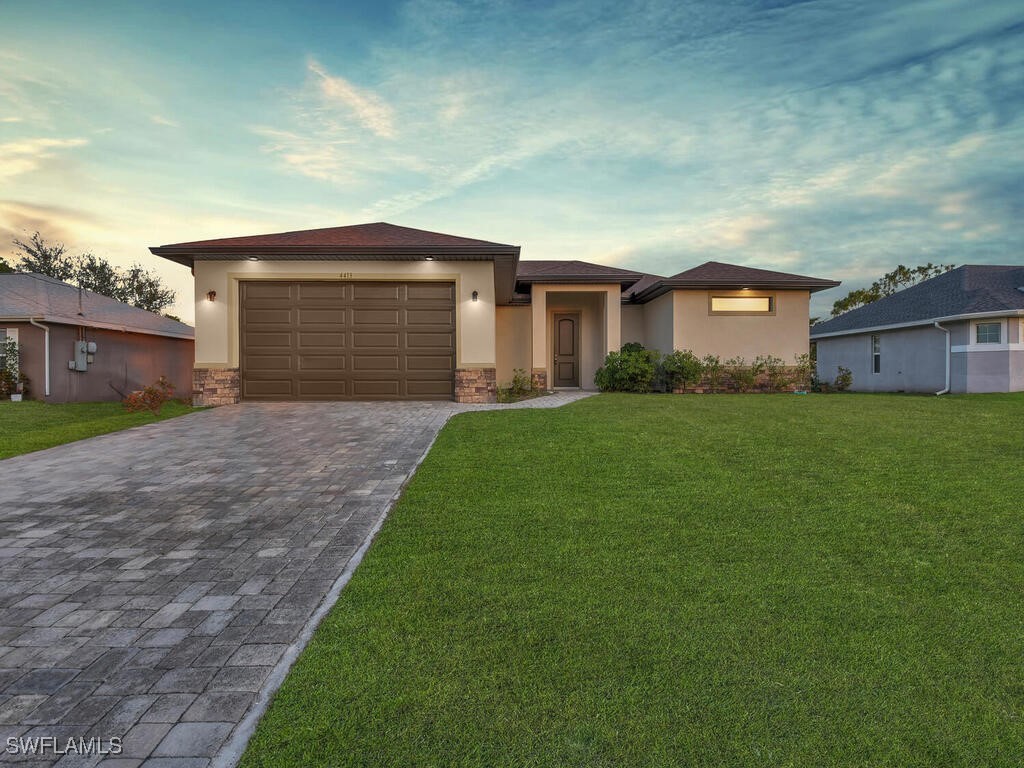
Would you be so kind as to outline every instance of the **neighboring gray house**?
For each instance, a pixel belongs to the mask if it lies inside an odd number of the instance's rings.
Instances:
[[[965,265],[812,327],[810,339],[817,344],[817,373],[824,382],[834,380],[839,365],[851,370],[853,378],[852,390],[868,392],[904,392],[964,393],[1024,391],[1024,266]]]
[[[0,337],[13,338],[19,345],[20,370],[29,378],[30,398],[53,403],[120,400],[127,393],[153,383],[161,376],[166,376],[174,386],[176,396],[190,397],[194,351],[194,328],[177,321],[68,284],[38,273],[0,274]]]

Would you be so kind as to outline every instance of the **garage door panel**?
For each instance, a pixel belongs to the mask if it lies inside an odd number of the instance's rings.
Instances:
[[[377,332],[358,332],[353,334],[353,341],[352,346],[354,350],[387,347],[397,349],[399,345],[400,334],[396,332],[381,333]]]
[[[393,379],[373,378],[375,379],[353,379],[352,384],[352,395],[358,397],[395,399],[403,393],[399,380]]]
[[[420,326],[429,325],[438,326],[447,329],[454,329],[455,321],[454,309],[406,309],[406,313],[405,321],[407,325]]]
[[[356,282],[244,281],[240,285],[240,328],[242,393],[244,398],[269,400],[424,399],[448,399],[452,396],[455,356],[454,321],[454,286],[449,283]]]
[[[380,325],[389,326],[399,326],[399,310],[395,309],[369,309],[357,308],[352,311],[353,321],[354,326]]]
[[[309,372],[318,372],[327,371],[338,372],[347,370],[347,358],[343,355],[300,355],[298,358],[299,362],[298,367],[298,371]]]
[[[245,345],[247,349],[254,350],[281,349],[289,350],[292,345],[292,334],[289,332],[257,332],[250,330],[245,333]]]
[[[378,304],[382,302],[397,302],[402,298],[403,284],[393,283],[353,283],[352,297],[354,302],[371,301]]]
[[[247,354],[245,360],[245,365],[247,370],[252,372],[269,371],[277,373],[284,371],[290,371],[292,358],[291,355],[276,355],[272,356],[264,355],[255,355]]]
[[[322,281],[320,282],[307,282],[297,283],[297,297],[300,302],[329,300],[333,302],[344,302],[349,298],[350,284],[331,281]]]
[[[248,309],[245,313],[245,327],[250,328],[262,325],[289,325],[292,321],[292,310],[289,308],[271,309]]]
[[[407,284],[407,298],[411,301],[435,301],[444,304],[450,304],[454,302],[454,284],[450,283],[411,282]]]
[[[292,381],[289,379],[282,379],[277,378],[269,380],[253,379],[248,379],[244,382],[243,389],[243,397],[291,397],[293,393]]]
[[[301,307],[297,310],[298,314],[298,321],[302,326],[318,324],[344,326],[346,323],[346,310],[342,308],[313,308]]]
[[[346,334],[335,332],[314,332],[300,331],[298,335],[298,348],[301,350],[327,348],[332,349],[344,349],[346,345]]]
[[[397,354],[391,355],[367,355],[353,354],[352,358],[352,367],[354,371],[396,371],[400,370],[400,359]]]
[[[422,333],[414,331],[408,331],[406,334],[406,346],[410,349],[420,349],[424,348],[437,349],[452,349],[453,338],[451,333]]]
[[[436,355],[432,356],[424,355],[410,355],[406,357],[407,371],[449,371],[453,366],[453,358],[449,355]]]
[[[276,299],[291,300],[295,289],[294,284],[288,283],[253,281],[246,284],[246,298],[251,301],[255,301],[267,299]]]

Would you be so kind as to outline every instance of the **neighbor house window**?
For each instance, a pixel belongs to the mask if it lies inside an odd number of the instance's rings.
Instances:
[[[871,342],[872,364],[872,372],[876,374],[880,373],[881,365],[880,336],[876,335],[871,335]]]
[[[981,344],[999,344],[1001,341],[1001,323],[997,322],[987,322],[976,324],[976,343]]]
[[[710,300],[710,312],[715,313],[769,314],[774,313],[774,297],[770,296],[712,296]]]

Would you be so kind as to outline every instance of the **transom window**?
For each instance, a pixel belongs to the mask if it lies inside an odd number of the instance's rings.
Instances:
[[[774,313],[774,297],[770,296],[712,296],[710,300],[710,312],[715,313],[769,314]]]
[[[1001,323],[997,322],[987,322],[976,324],[976,343],[981,344],[985,344],[992,343],[996,344],[1001,343]]]
[[[872,372],[879,375],[881,366],[880,335],[872,335],[871,338],[872,366]]]

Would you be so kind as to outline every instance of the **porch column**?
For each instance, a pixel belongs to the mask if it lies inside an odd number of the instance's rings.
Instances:
[[[531,379],[535,387],[542,389],[548,389],[548,365],[547,330],[546,287],[538,285],[534,285],[531,292],[532,330],[532,362]]]
[[[606,327],[606,338],[607,352],[619,351],[621,344],[621,288],[616,285],[606,290],[605,303]]]

